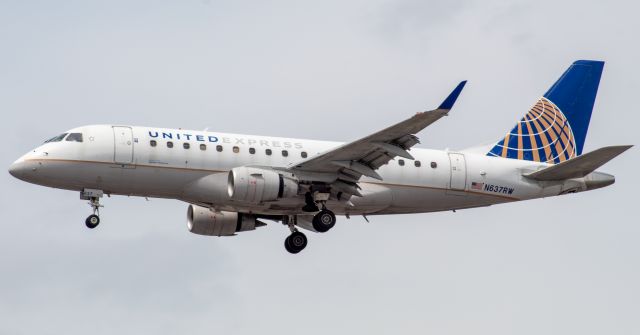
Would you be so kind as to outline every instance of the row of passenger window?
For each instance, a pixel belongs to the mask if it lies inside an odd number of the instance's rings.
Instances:
[[[233,146],[231,150],[235,153],[239,153],[241,149],[237,146]],[[157,141],[155,140],[150,140],[150,147],[157,147]],[[200,144],[199,146],[200,150],[204,151],[208,149],[206,144]],[[190,149],[190,143],[184,141],[183,146],[184,149]],[[222,145],[216,145],[216,151],[222,152],[224,148]],[[415,159],[414,164],[415,167],[421,167],[421,161]],[[265,154],[269,156],[273,154],[272,149],[265,149]],[[289,154],[287,150],[282,150],[281,153],[283,157],[288,157]],[[256,154],[256,149],[250,146],[249,151],[250,154]],[[304,150],[300,153],[302,158],[307,158],[308,154]],[[402,159],[398,159],[398,163],[400,166],[404,166],[406,162]],[[169,141],[166,144],[168,148],[173,148],[174,146],[173,142]],[[436,162],[431,162],[431,168],[436,168],[437,166]]]
[[[239,153],[241,149],[237,146],[233,146],[231,150],[235,153]],[[157,141],[155,140],[150,140],[150,147],[157,147]],[[203,151],[207,150],[207,144],[200,144],[199,149]],[[283,157],[288,157],[290,153],[286,150],[282,150],[281,153]],[[184,149],[190,149],[190,143],[184,141],[183,146]],[[224,148],[222,145],[216,145],[216,151],[222,152]],[[174,146],[173,142],[169,141],[165,143],[168,148],[173,148]],[[250,154],[256,154],[256,149],[252,147],[248,149]],[[270,149],[265,149],[265,154],[269,156],[274,152]],[[303,151],[300,154],[302,158],[307,158],[308,156],[307,152]]]
[[[413,160],[415,168],[416,167],[420,167],[422,166],[421,161],[417,160]],[[405,160],[399,158],[398,163],[401,166],[405,166]],[[437,163],[435,162],[431,162],[430,165],[430,167],[435,169],[437,167]]]

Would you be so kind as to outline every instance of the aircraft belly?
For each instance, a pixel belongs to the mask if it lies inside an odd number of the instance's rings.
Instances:
[[[393,198],[391,189],[387,185],[370,183],[360,183],[361,189],[362,197],[353,196],[350,200],[353,205],[345,208],[345,213],[361,214],[378,212],[386,209],[391,205]]]
[[[448,189],[423,186],[405,185],[407,186],[394,185],[389,188],[393,196],[393,200],[390,206],[376,214],[412,213],[431,212],[467,208],[487,206],[493,204],[507,202],[508,200],[477,194],[466,192],[460,192],[452,193]]]
[[[87,188],[100,189],[108,193],[112,194],[178,198],[184,186],[203,176],[206,172],[191,170],[134,166],[127,166],[123,168],[122,165],[100,162],[57,160],[45,160],[29,161],[33,166],[31,179],[35,183],[46,186],[78,191]]]
[[[78,161],[59,159],[38,159],[29,161],[32,181],[40,185],[72,190],[81,190],[85,188],[99,189],[112,194],[172,198],[192,203],[214,203],[228,210],[249,211],[257,213],[273,214],[298,212],[304,202],[303,198],[283,199],[272,203],[255,205],[230,202],[226,190],[227,174],[222,171],[162,166],[136,165],[121,165],[105,162]],[[443,185],[406,184],[373,182],[360,182],[362,197],[352,196],[349,202],[330,200],[326,205],[337,214],[382,214],[430,212],[477,207],[511,201],[519,199],[505,197],[500,194],[487,194],[484,190],[476,191],[465,190],[453,192]],[[561,185],[548,185],[541,187],[535,183],[518,183],[514,180],[503,180],[494,177],[485,179],[489,184],[514,185],[520,199],[560,194],[564,190]]]
[[[115,188],[114,193],[151,196],[179,198],[183,192],[185,186],[200,178],[211,173],[206,171],[182,169],[160,168],[144,166],[139,166],[133,169],[116,169],[113,173],[114,179],[108,184]]]

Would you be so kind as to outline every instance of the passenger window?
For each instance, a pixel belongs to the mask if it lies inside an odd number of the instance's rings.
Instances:
[[[66,141],[75,142],[83,142],[83,137],[82,133],[71,133],[67,136]]]
[[[249,148],[249,153],[251,154],[255,154],[256,151],[255,148]]]
[[[283,157],[287,157],[288,155],[288,151],[286,150],[282,150],[282,155]]]
[[[431,168],[435,168],[434,169],[437,167],[437,163],[435,162],[431,162],[430,164]]]
[[[272,150],[270,149],[266,149],[265,151],[266,155],[270,156],[272,154]]]
[[[398,160],[398,164],[401,166],[404,166],[405,165],[405,161],[403,159],[399,159],[401,160]]]
[[[216,151],[221,152],[223,151],[223,146],[221,145],[217,145],[216,147]]]
[[[44,142],[44,143],[57,142],[62,141],[67,134],[68,133],[63,133],[63,134],[56,136]]]
[[[234,153],[239,153],[239,148],[238,146],[234,146],[232,149]]]
[[[420,167],[421,166],[421,162],[416,160],[415,162],[414,160],[414,163],[415,167]]]
[[[157,145],[157,144],[156,140],[150,140],[150,146],[152,147],[156,147]]]
[[[184,144],[183,142],[183,148],[185,149],[189,149],[190,147],[190,143],[185,142]]]
[[[173,142],[169,141],[168,140],[167,144],[166,144],[168,148],[173,148]]]
[[[301,157],[303,158],[307,158],[308,154],[307,156],[307,152],[303,151],[301,153]]]
[[[200,144],[199,146],[200,150],[205,151],[207,147],[206,148],[206,144]]]

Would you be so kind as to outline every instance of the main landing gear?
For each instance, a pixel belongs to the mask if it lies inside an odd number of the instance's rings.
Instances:
[[[283,223],[289,227],[291,234],[285,239],[284,244],[286,250],[292,254],[296,254],[302,251],[307,245],[307,237],[297,229],[297,215],[288,215],[283,217]],[[323,209],[318,212],[313,218],[311,223],[314,230],[321,233],[326,232],[335,226],[336,221],[336,217],[334,213],[323,206]]]
[[[325,208],[324,208],[314,216],[312,220],[312,224],[314,229],[318,232],[322,233],[326,232],[335,226],[336,220],[335,214],[331,211]]]
[[[99,199],[103,196],[103,191],[99,190],[85,189],[80,192],[80,198],[84,200],[89,200],[89,205],[92,207],[93,213],[86,218],[85,224],[88,228],[93,229],[97,227],[100,223],[99,212],[99,208],[104,206],[99,203]]]
[[[284,243],[285,249],[289,252],[293,254],[297,254],[305,248],[307,244],[307,239],[306,235],[298,231],[294,231],[286,238]]]
[[[318,232],[324,233],[333,228],[336,222],[336,218],[334,213],[326,208],[325,204],[329,197],[329,193],[317,191],[313,193],[308,191],[305,195],[305,204],[302,209],[305,212],[319,212],[313,216],[312,223],[313,229]],[[318,206],[319,205],[321,206],[321,211]]]
[[[285,239],[284,244],[285,248],[289,253],[296,254],[302,251],[306,247],[307,243],[307,239],[306,235],[299,231],[296,227],[296,223],[297,219],[295,215],[289,215],[283,217],[283,223],[289,227],[291,234]]]

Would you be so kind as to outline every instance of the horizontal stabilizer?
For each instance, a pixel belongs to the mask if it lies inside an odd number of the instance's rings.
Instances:
[[[593,172],[598,168],[622,153],[632,147],[632,145],[623,145],[619,146],[614,146],[604,147],[560,163],[535,172],[529,173],[524,175],[525,177],[540,181],[556,181],[583,177]]]

